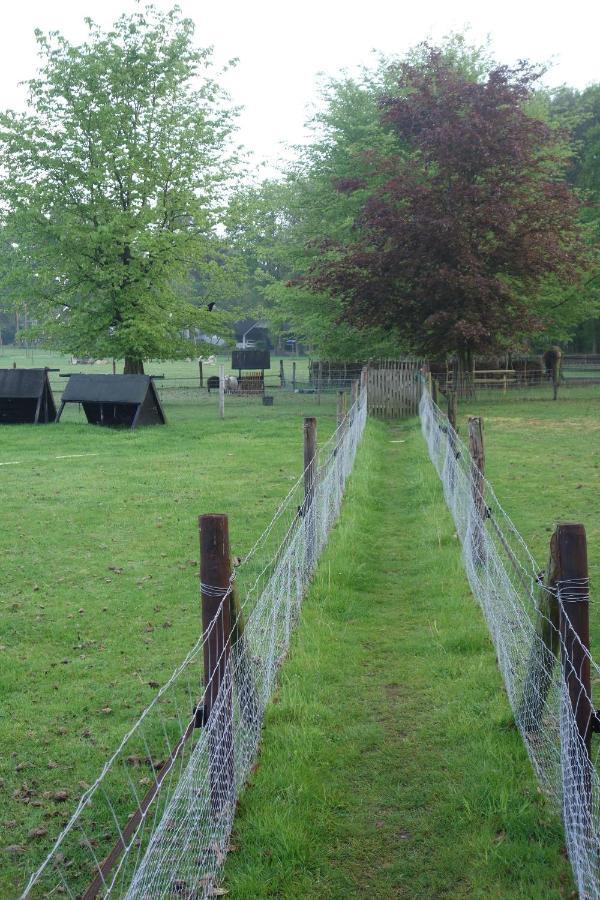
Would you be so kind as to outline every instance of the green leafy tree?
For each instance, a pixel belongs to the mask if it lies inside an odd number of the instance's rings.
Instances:
[[[410,159],[410,146],[381,117],[380,99],[398,88],[398,76],[403,60],[380,56],[373,68],[366,67],[352,75],[344,73],[323,83],[319,108],[310,123],[313,140],[299,150],[298,159],[280,183],[269,182],[243,193],[235,212],[236,229],[231,232],[237,247],[243,244],[252,286],[257,298],[261,297],[271,319],[284,326],[322,355],[344,359],[394,355],[408,351],[411,337],[403,324],[382,327],[373,322],[351,323],[344,315],[344,302],[332,292],[318,290],[313,283],[307,286],[306,275],[319,265],[328,247],[350,247],[358,235],[357,221],[362,208],[375,191],[382,188],[389,174],[388,160]],[[463,35],[451,35],[444,43],[443,54],[456,70],[474,79],[489,69],[491,65],[486,48],[472,47]],[[424,65],[426,51],[420,46],[408,53],[414,65]]]
[[[323,240],[321,254],[307,283],[319,291],[326,291],[344,306],[343,318],[350,323],[406,328],[415,351],[432,354],[456,353],[467,372],[471,370],[473,354],[499,350],[544,325],[535,308],[549,279],[570,287],[577,285],[587,260],[576,217],[578,203],[562,176],[566,151],[559,133],[527,111],[537,76],[525,63],[515,70],[497,67],[474,79],[437,48],[425,48],[424,59],[399,66],[397,87],[380,104],[382,123],[395,130],[401,151],[377,159],[384,184],[371,190],[355,222],[355,240],[349,245]]]
[[[325,82],[322,91],[322,107],[311,123],[315,140],[300,152],[298,160],[280,181],[268,181],[258,186],[242,188],[231,203],[229,235],[246,270],[246,297],[256,316],[268,318],[275,333],[292,336],[322,355],[341,360],[398,353],[399,336],[379,329],[357,329],[338,320],[342,309],[330,298],[301,286],[301,279],[321,252],[317,244],[326,236],[341,241],[351,241],[354,219],[367,192],[357,182],[368,184],[373,166],[372,155],[387,148],[393,139],[380,125],[376,99],[384,73],[384,66],[373,72],[365,70],[356,79],[345,75]],[[350,184],[358,188],[353,194],[340,192],[338,186]]]
[[[569,129],[573,138],[573,153],[566,171],[566,178],[577,192],[581,200],[580,215],[583,237],[590,250],[590,270],[576,291],[558,291],[554,285],[549,285],[551,295],[548,302],[550,325],[548,332],[551,341],[573,341],[575,348],[598,352],[600,333],[600,257],[598,251],[600,247],[600,84],[592,84],[582,91],[563,86],[547,98],[547,109],[549,120]]]
[[[2,276],[6,293],[16,302],[27,301],[37,336],[68,352],[125,358],[125,372],[142,372],[145,358],[175,358],[191,352],[183,334],[194,327],[217,334],[227,318],[198,305],[198,296],[210,300],[228,274],[218,230],[228,180],[235,172],[231,138],[235,114],[213,74],[210,50],[194,47],[192,21],[181,17],[177,8],[165,14],[149,6],[144,12],[121,17],[106,34],[88,19],[88,40],[75,47],[58,33],[36,34],[43,63],[38,76],[29,83],[29,110],[23,114],[8,112],[0,116],[0,165],[5,175],[0,185],[3,233]]]

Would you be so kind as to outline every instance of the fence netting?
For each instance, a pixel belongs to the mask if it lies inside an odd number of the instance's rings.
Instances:
[[[218,644],[230,650],[221,660],[209,660],[208,671],[220,671],[218,692],[205,721],[201,703],[211,685],[204,682],[204,650],[210,643],[211,629],[207,629],[126,736],[81,800],[48,856],[30,878],[21,897],[67,896],[71,897],[168,898],[200,898],[220,895],[219,880],[228,848],[237,799],[255,761],[265,709],[274,690],[277,671],[287,651],[291,632],[298,618],[302,598],[340,508],[346,480],[350,474],[367,415],[367,396],[363,389],[332,437],[319,448],[311,504],[307,506],[303,473],[290,490],[269,525],[246,556],[238,562],[227,590],[220,589],[220,607],[228,603],[232,612],[231,631]],[[220,616],[216,616],[210,628],[219,628]],[[202,592],[211,593],[211,585],[201,584]]]
[[[600,787],[597,770],[597,751],[590,757],[577,723],[578,710],[594,710],[589,690],[582,681],[581,671],[570,672],[571,692],[565,670],[572,651],[570,645],[575,638],[569,619],[569,603],[587,590],[589,585],[562,581],[552,585],[533,558],[524,541],[499,502],[493,490],[472,461],[470,452],[425,389],[420,402],[421,427],[432,461],[442,482],[446,502],[451,512],[462,547],[465,568],[473,594],[481,606],[495,645],[497,658],[514,717],[542,787],[563,816],[567,850],[581,898],[600,898]],[[600,671],[579,641],[579,649],[591,671],[592,683],[600,678]]]

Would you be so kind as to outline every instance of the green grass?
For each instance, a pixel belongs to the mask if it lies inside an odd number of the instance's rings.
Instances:
[[[541,796],[512,720],[485,625],[466,584],[454,531],[415,421],[395,427],[370,422],[341,518],[313,582],[274,703],[269,709],[259,765],[240,803],[225,884],[235,898],[458,897],[568,898],[573,890],[560,824]],[[3,428],[0,461],[18,464],[0,467],[3,503],[0,680],[1,805],[6,844],[21,844],[27,852],[14,858],[0,852],[0,897],[15,897],[83,789],[155,692],[150,683],[163,681],[199,634],[196,514],[229,511],[234,554],[243,554],[261,531],[302,467],[301,416],[317,414],[321,442],[334,426],[334,397],[278,394],[270,410],[254,399],[230,398],[222,423],[213,402],[167,401],[168,427],[131,432],[96,429],[72,418],[59,426]],[[463,436],[468,413],[484,415],[488,472],[500,499],[543,565],[553,521],[572,518],[587,523],[592,585],[600,564],[597,483],[600,473],[600,395],[578,387],[557,401],[484,398],[459,410]],[[592,605],[592,639],[600,646],[600,623]],[[69,803],[56,804],[47,793],[67,789]],[[49,829],[46,838],[27,839],[39,825]]]
[[[26,852],[13,858],[0,851],[0,898],[16,896],[27,874],[44,855],[86,784],[94,781],[105,760],[156,692],[150,683],[163,682],[197,639],[200,631],[197,515],[208,511],[229,513],[233,555],[246,554],[303,468],[302,415],[317,415],[321,443],[331,434],[335,424],[333,398],[323,397],[319,406],[311,395],[280,395],[272,408],[264,408],[257,398],[236,399],[221,422],[214,408],[181,402],[165,407],[170,425],[131,431],[104,429],[68,421],[46,426],[3,426],[1,436],[0,467],[2,500],[0,616],[0,747],[0,821],[7,829],[1,846],[22,845]],[[69,802],[58,804],[44,795],[59,790],[68,790]],[[29,840],[29,832],[44,826],[47,836]]]
[[[503,402],[482,398],[459,407],[459,426],[463,440],[467,434],[467,419],[469,415],[483,415],[486,450],[486,473],[500,501],[525,539],[541,569],[545,566],[548,555],[550,535],[556,521],[576,521],[585,523],[588,540],[588,555],[592,586],[599,583],[600,569],[600,394],[590,387],[584,396],[576,397],[566,392],[556,401]],[[592,628],[596,635],[596,655],[600,657],[600,615],[592,605]]]
[[[234,898],[279,897],[291,898],[404,897],[556,898],[570,896],[573,889],[558,818],[541,795],[510,712],[486,627],[465,581],[455,532],[415,423],[395,428],[371,424],[352,479],[347,502],[304,606],[303,619],[282,673],[279,693],[268,713],[259,766],[240,803],[226,874],[226,886]]]

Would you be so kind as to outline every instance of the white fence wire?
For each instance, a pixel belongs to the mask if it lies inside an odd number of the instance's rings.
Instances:
[[[220,642],[231,647],[217,696],[205,723],[199,720],[199,704],[208,687],[203,678],[203,656],[210,629],[197,642],[107,762],[94,784],[84,793],[76,809],[45,860],[31,876],[21,898],[68,896],[72,898],[113,897],[147,900],[170,898],[189,900],[218,895],[221,872],[228,849],[236,802],[256,757],[265,708],[273,692],[277,671],[286,653],[305,590],[340,509],[345,483],[351,471],[367,417],[367,390],[363,390],[330,440],[319,449],[316,481],[311,509],[305,507],[303,475],[298,479],[267,528],[239,566],[222,601],[237,611],[229,639]],[[232,605],[234,589],[240,602]]]
[[[543,576],[519,533],[499,503],[493,489],[476,468],[466,447],[427,391],[423,390],[420,406],[421,428],[433,463],[441,479],[446,501],[452,515],[461,544],[465,568],[473,593],[482,608],[492,636],[511,707],[529,755],[542,786],[562,814],[568,851],[580,897],[600,899],[600,787],[597,768],[597,751],[589,756],[576,717],[581,710],[589,709],[591,718],[596,719],[590,691],[579,672],[572,672],[577,690],[569,694],[565,670],[575,636],[569,620],[569,604],[588,585],[560,582],[554,587],[543,584]],[[600,683],[600,671],[579,641],[579,651],[591,669],[592,683]]]

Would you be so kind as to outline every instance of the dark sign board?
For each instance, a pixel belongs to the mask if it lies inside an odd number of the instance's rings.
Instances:
[[[262,370],[270,368],[270,351],[257,349],[240,349],[232,352],[232,364],[231,366],[233,370]]]

